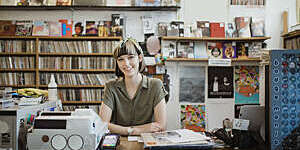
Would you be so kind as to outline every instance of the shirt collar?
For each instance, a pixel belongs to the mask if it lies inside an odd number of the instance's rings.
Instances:
[[[144,75],[142,75],[142,83],[141,83],[143,88],[148,88],[150,83],[148,78]],[[122,88],[126,89],[125,88],[125,85],[124,78],[120,77],[122,78],[119,78],[117,84],[116,83],[117,87]]]

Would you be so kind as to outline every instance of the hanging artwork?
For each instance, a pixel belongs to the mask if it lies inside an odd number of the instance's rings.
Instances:
[[[205,131],[205,106],[203,105],[181,105],[181,127],[186,129],[190,129],[196,132]]]
[[[258,104],[259,102],[259,67],[255,66],[236,66],[235,71],[235,103],[238,104]]]
[[[208,67],[208,98],[233,98],[233,67]]]
[[[180,81],[179,102],[194,103],[204,103],[205,99],[205,67],[193,66],[185,66],[180,68],[180,75],[179,79]]]

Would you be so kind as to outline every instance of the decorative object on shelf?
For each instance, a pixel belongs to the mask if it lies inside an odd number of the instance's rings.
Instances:
[[[52,74],[51,73],[50,83],[49,81],[48,88],[48,97],[49,101],[54,101],[58,100],[57,85],[55,81],[54,75]]]

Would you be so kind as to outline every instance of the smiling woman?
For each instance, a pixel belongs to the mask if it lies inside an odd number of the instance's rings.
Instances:
[[[118,78],[114,80],[107,82],[105,86],[103,103],[100,110],[100,116],[102,120],[108,123],[109,130],[113,133],[117,133],[123,135],[139,135],[146,132],[156,132],[165,130],[166,126],[166,108],[165,97],[167,93],[161,80],[147,77],[142,74],[145,67],[144,58],[142,50],[138,43],[133,39],[126,39],[120,43],[120,44],[114,51],[114,57],[116,61],[116,70],[115,72]]]

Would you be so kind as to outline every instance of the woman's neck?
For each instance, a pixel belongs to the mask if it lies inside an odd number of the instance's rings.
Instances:
[[[125,77],[125,81],[126,87],[137,87],[140,83],[142,81],[142,77],[141,73],[139,73],[135,76],[127,77]]]

